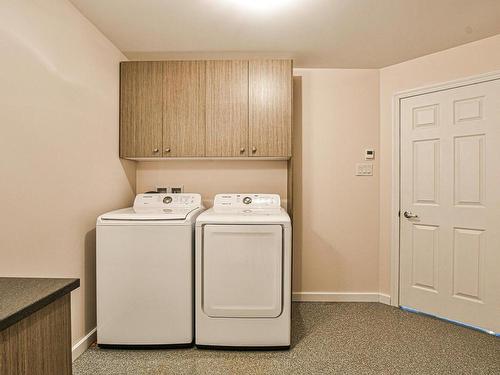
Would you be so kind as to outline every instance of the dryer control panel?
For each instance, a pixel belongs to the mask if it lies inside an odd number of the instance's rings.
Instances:
[[[192,209],[201,207],[201,195],[193,193],[179,193],[175,194],[155,193],[138,194],[134,201],[134,210],[155,209],[173,208]]]
[[[280,208],[281,204],[279,195],[275,194],[216,194],[214,201],[214,209],[221,209],[225,208],[234,209],[273,209]]]

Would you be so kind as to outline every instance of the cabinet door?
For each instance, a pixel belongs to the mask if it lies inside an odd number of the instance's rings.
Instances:
[[[251,149],[250,155],[258,157],[291,157],[292,81],[292,60],[256,60],[249,62],[249,145]]]
[[[120,66],[121,75],[120,84],[120,157],[161,157],[162,141],[162,96],[163,62],[122,62]]]
[[[163,98],[164,102],[163,131],[163,157],[199,157],[205,155],[205,61],[166,61],[164,65]]]
[[[248,156],[248,61],[207,61],[206,78],[206,148],[206,157],[229,157]]]

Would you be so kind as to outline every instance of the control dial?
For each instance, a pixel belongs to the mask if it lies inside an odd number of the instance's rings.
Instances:
[[[167,196],[163,199],[163,203],[168,204],[170,204],[172,202],[172,198],[171,196]]]
[[[243,203],[248,205],[248,203],[249,205],[252,201],[251,197],[244,197],[243,199]]]

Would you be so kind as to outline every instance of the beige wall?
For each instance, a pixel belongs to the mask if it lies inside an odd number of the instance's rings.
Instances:
[[[364,149],[372,147],[378,152],[379,131],[378,118],[379,114],[378,81],[379,75],[377,70],[321,69],[295,69],[294,106],[295,127],[294,132],[295,151],[293,176],[294,196],[294,283],[293,288],[295,292],[378,292],[378,208],[379,187],[378,154],[374,162],[374,177],[355,177],[355,164],[364,161]]]
[[[118,62],[125,57],[106,39],[66,0],[12,0],[0,2],[0,44],[2,51],[0,62],[0,121],[2,132],[0,139],[0,194],[2,213],[0,217],[0,276],[56,277],[77,277],[81,279],[81,287],[72,294],[72,331],[74,344],[95,327],[95,222],[97,215],[108,210],[128,205],[133,197],[135,185],[135,168],[133,163],[119,161],[118,153]]]
[[[125,57],[65,0],[48,0],[42,1],[13,0],[2,2],[0,9],[0,42],[3,50],[0,65],[0,122],[2,129],[0,148],[1,203],[3,214],[0,220],[0,276],[81,277],[82,287],[73,294],[72,303],[74,343],[95,327],[95,218],[100,213],[130,204],[135,190],[142,192],[161,184],[183,184],[186,191],[200,191],[208,205],[217,192],[257,191],[279,193],[285,201],[287,197],[287,163],[283,161],[174,161],[133,163],[118,160],[118,62]],[[398,91],[500,69],[500,35],[380,70],[312,69],[296,69],[294,83],[295,149],[293,181],[294,187],[294,291],[319,292],[389,292],[390,268],[390,206],[392,131],[392,95]],[[368,146],[376,149],[374,177],[354,177],[354,163],[363,162],[363,152]]]
[[[284,206],[286,205],[287,193],[287,161],[255,161],[247,160],[243,161],[229,160],[171,160],[160,162],[156,161],[148,162],[137,162],[137,193],[155,189],[159,185],[172,186],[183,184],[186,192],[196,192],[201,194],[206,206],[212,205],[215,194],[220,193],[248,192],[263,193],[276,193],[280,195]]]
[[[485,73],[500,69],[500,35],[485,39],[388,67],[380,69],[380,145],[381,149],[380,218],[380,290],[387,294],[390,290],[390,261],[391,209],[392,159],[392,100],[395,93],[400,91],[448,81]]]

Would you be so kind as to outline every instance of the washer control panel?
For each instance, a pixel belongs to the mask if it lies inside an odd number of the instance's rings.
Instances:
[[[223,208],[240,209],[267,209],[280,208],[281,203],[280,200],[280,196],[276,194],[216,194],[214,201],[214,208],[217,209]]]
[[[176,209],[174,208],[191,209],[201,207],[201,195],[193,193],[180,193],[176,194],[154,193],[149,194],[138,194],[134,201],[134,209],[138,210],[151,209]]]

